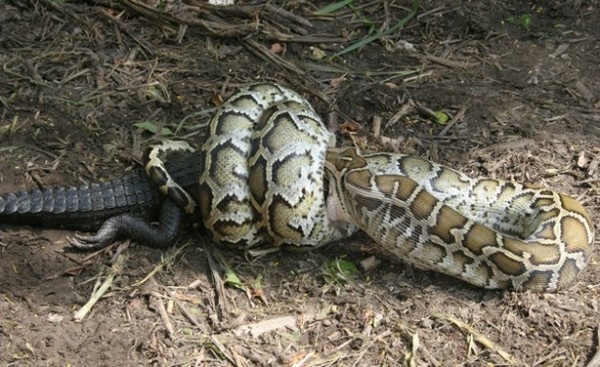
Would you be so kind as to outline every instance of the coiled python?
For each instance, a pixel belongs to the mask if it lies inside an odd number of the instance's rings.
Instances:
[[[148,173],[179,206],[191,213],[198,204],[200,216],[214,241],[249,248],[265,242],[274,246],[317,246],[347,237],[359,229],[363,230],[379,245],[402,261],[451,275],[480,287],[553,292],[571,282],[586,265],[591,255],[594,235],[590,217],[580,203],[565,195],[546,189],[536,189],[517,183],[485,178],[474,179],[454,170],[416,157],[387,153],[362,154],[355,148],[342,150],[333,148],[332,137],[310,105],[295,92],[274,84],[257,84],[244,89],[226,101],[211,120],[208,140],[203,144],[198,192],[194,198],[184,191],[162,165],[160,150],[191,150],[190,146],[169,144],[155,149],[146,167]]]

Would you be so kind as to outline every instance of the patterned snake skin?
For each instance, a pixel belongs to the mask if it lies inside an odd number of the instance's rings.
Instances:
[[[552,292],[567,285],[584,269],[591,255],[594,235],[590,217],[580,203],[565,195],[546,189],[535,189],[522,184],[485,178],[474,179],[454,170],[416,157],[387,153],[362,154],[355,148],[342,150],[333,148],[332,137],[310,105],[295,92],[275,84],[258,84],[241,90],[225,102],[211,121],[209,138],[201,148],[203,153],[199,192],[194,200],[162,169],[159,154],[155,153],[146,168],[148,172],[169,196],[190,213],[197,203],[202,220],[216,242],[249,248],[264,243],[274,246],[317,246],[347,237],[359,229],[363,230],[379,245],[402,261],[451,275],[480,287]],[[161,146],[155,150],[168,149],[192,150],[178,141],[176,146]]]

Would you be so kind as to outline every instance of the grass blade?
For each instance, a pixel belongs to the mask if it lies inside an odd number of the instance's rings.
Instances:
[[[384,36],[392,33],[400,29],[406,25],[409,21],[415,17],[418,11],[420,4],[418,0],[413,0],[413,9],[408,15],[386,30],[378,32],[375,34],[364,38],[345,48],[339,52],[331,56],[330,60],[352,51],[353,51],[366,45],[373,41],[378,39]]]
[[[336,3],[333,3],[326,6],[314,12],[315,15],[327,15],[336,11],[352,3],[355,0],[343,0]]]

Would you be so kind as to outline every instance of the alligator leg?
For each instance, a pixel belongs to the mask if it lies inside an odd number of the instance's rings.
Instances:
[[[184,215],[183,210],[176,205],[173,201],[167,199],[162,202],[160,213],[160,221],[158,227],[153,226],[140,217],[127,213],[115,216],[107,219],[95,235],[88,236],[79,234],[67,238],[71,245],[77,248],[87,250],[103,248],[113,243],[118,239],[127,238],[152,247],[164,247],[173,243],[177,236]]]

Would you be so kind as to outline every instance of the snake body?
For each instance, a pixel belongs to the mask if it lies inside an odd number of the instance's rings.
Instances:
[[[202,147],[205,159],[201,171],[198,201],[202,220],[216,242],[251,247],[264,243],[276,246],[317,246],[346,237],[354,231],[351,224],[332,226],[326,213],[325,194],[323,189],[325,156],[332,134],[324,128],[320,119],[311,106],[297,93],[277,85],[269,84],[258,84],[243,90],[228,99],[211,120],[208,139]]]
[[[457,171],[417,157],[389,153],[359,154],[354,148],[339,152],[329,152],[327,164],[336,184],[336,191],[347,220],[354,222],[378,243],[398,258],[422,268],[434,270],[457,277],[477,286],[488,288],[507,288],[540,291],[554,291],[570,283],[586,265],[591,254],[594,235],[589,215],[580,203],[565,195],[546,189],[534,189],[518,183],[486,178],[475,179]]]
[[[362,154],[355,148],[340,150],[332,147],[332,136],[308,102],[295,92],[275,84],[258,84],[242,90],[223,103],[211,121],[209,138],[202,147],[203,157],[197,198],[174,195],[187,209],[198,203],[200,216],[214,241],[248,248],[266,242],[274,246],[317,246],[347,237],[359,229],[364,230],[379,246],[399,259],[417,266],[448,274],[480,287],[553,292],[571,282],[585,267],[591,255],[594,235],[590,217],[581,204],[568,196],[546,189],[536,189],[517,183],[485,178],[471,178],[455,170],[415,157],[389,153]],[[161,170],[159,182],[167,193],[182,192],[165,171]],[[153,164],[148,164],[147,171],[157,168]]]

